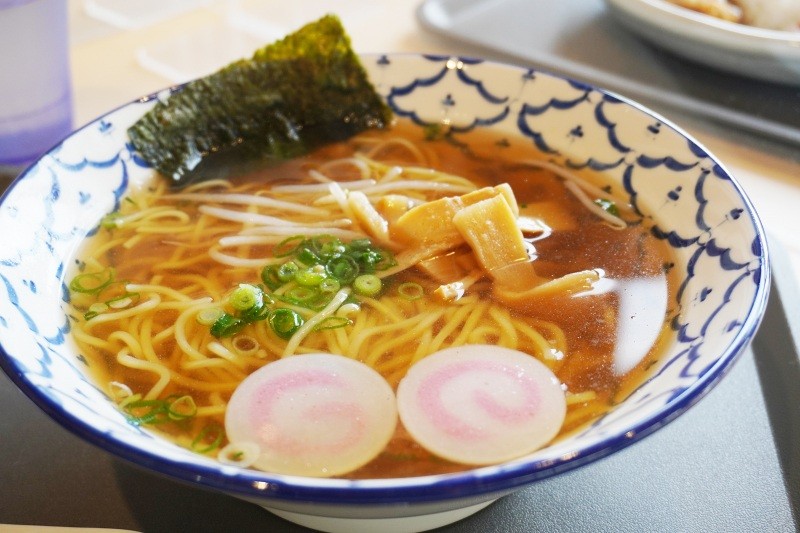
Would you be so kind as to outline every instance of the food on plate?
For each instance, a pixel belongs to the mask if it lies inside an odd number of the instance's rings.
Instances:
[[[737,0],[738,4],[743,10],[742,22],[754,26],[771,29],[790,31],[800,31],[800,0]]]
[[[769,29],[789,31],[800,31],[800,0],[670,0],[672,3],[719,18],[733,22]]]
[[[669,271],[674,261],[666,244],[657,238],[650,220],[590,170],[570,170],[543,158],[528,138],[483,130],[458,131],[397,118],[388,123],[381,107],[381,120],[367,120],[367,129],[309,144],[291,157],[264,156],[260,150],[229,153],[259,166],[230,176],[237,163],[176,185],[173,169],[129,190],[117,209],[106,216],[76,255],[74,268],[67,273],[72,337],[97,381],[133,424],[151,428],[184,447],[228,463],[288,474],[361,478],[405,477],[459,471],[524,455],[597,419],[643,382],[670,339],[669,325],[676,288]],[[509,367],[522,372],[515,385],[527,401],[520,414],[511,400],[477,388],[474,379],[455,380],[456,392],[441,380],[443,406],[454,398],[473,397],[501,422],[518,416],[537,420],[507,448],[493,437],[472,456],[457,452],[419,428],[408,399],[399,402],[404,419],[397,424],[394,391],[412,390],[430,366],[460,356],[466,362],[485,370],[490,388],[508,388]],[[322,421],[318,427],[283,425],[305,416]],[[252,88],[229,95],[232,100],[249,102]],[[447,412],[449,428],[460,428],[459,414]],[[150,138],[159,139],[157,121],[148,124]],[[155,107],[168,116],[172,98]],[[176,134],[172,123],[165,123],[164,136]],[[200,118],[213,131],[216,118]],[[192,114],[206,108],[200,99]]]
[[[742,12],[740,8],[736,5],[731,3],[727,0],[668,0],[683,7],[725,20],[733,22],[741,22]]]

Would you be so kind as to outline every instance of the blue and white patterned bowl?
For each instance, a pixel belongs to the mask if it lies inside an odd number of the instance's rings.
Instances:
[[[595,88],[538,71],[464,58],[409,55],[370,55],[363,58],[370,77],[397,114],[425,124],[446,121],[457,131],[483,127],[526,137],[547,159],[577,169],[588,167],[603,172],[630,200],[631,204],[655,221],[655,233],[674,248],[680,280],[675,306],[681,311],[671,325],[676,339],[654,374],[615,410],[576,435],[521,460],[457,474],[392,480],[313,479],[276,475],[217,464],[129,424],[111,402],[87,377],[86,362],[75,351],[65,310],[68,295],[64,277],[76,247],[120,201],[128,189],[147,182],[154,174],[130,149],[125,129],[155,103],[154,95],[119,108],[80,129],[33,165],[7,192],[0,207],[0,364],[16,384],[55,420],[74,433],[117,456],[180,480],[221,491],[258,503],[291,520],[329,531],[377,530],[414,531],[442,525],[469,514],[515,489],[606,456],[658,429],[694,404],[723,376],[752,339],[761,320],[768,294],[769,274],[765,236],[757,215],[738,184],[711,154],[668,121],[629,101]]]

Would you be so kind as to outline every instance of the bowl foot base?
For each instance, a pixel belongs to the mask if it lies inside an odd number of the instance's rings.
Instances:
[[[424,515],[392,518],[358,519],[360,518],[340,518],[309,515],[269,508],[265,508],[270,512],[288,521],[316,530],[329,533],[373,533],[377,531],[384,533],[415,533],[430,530],[450,524],[474,514],[497,500],[491,500],[479,504],[443,512]]]

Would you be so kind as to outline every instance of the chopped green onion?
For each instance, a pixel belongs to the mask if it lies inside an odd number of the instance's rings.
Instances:
[[[372,274],[362,274],[353,280],[353,288],[356,293],[365,296],[374,296],[378,294],[382,287],[381,279]]]
[[[274,247],[273,252],[273,257],[286,257],[295,253],[298,249],[300,245],[304,242],[305,238],[302,234],[286,238]]]
[[[232,336],[240,331],[248,324],[243,320],[224,312],[212,325],[210,331],[213,336],[217,338],[228,337]]]
[[[260,455],[260,448],[257,444],[250,442],[244,442],[240,443],[230,443],[218,452],[217,459],[224,464],[245,467],[251,466],[257,460]]]
[[[164,399],[144,400],[140,394],[132,394],[119,402],[119,406],[124,410],[129,423],[136,425],[155,425],[170,422],[177,422],[196,416],[197,408],[192,396],[173,394]]]
[[[328,274],[340,282],[340,284],[347,284],[351,283],[359,273],[359,266],[355,259],[348,255],[343,255],[332,259],[326,263],[325,267]]]
[[[114,281],[115,275],[115,270],[110,267],[102,271],[96,272],[79,274],[70,282],[69,289],[75,292],[95,295],[100,293]]]
[[[263,306],[263,294],[260,288],[249,284],[241,284],[229,295],[228,302],[236,311],[246,311],[255,307],[259,308]]]
[[[126,291],[125,293],[113,298],[108,300],[105,302],[110,308],[117,309],[122,309],[131,305],[134,301],[138,301],[140,296],[138,293],[132,293]]]
[[[266,319],[269,313],[270,309],[266,302],[274,303],[271,297],[267,299],[265,297],[260,304],[247,310],[238,313],[237,317],[248,323],[259,321]]]
[[[397,289],[398,294],[404,298],[408,300],[415,300],[421,298],[424,294],[424,290],[422,286],[417,283],[410,282],[406,282],[399,285]]]
[[[133,300],[128,296],[123,296],[108,300],[107,304],[109,308],[118,309],[123,309],[127,307],[131,304]]]
[[[141,399],[126,403],[125,410],[128,416],[128,421],[135,425],[143,425],[147,424],[152,425],[164,423],[169,420],[167,405],[164,400],[147,400]]]
[[[273,250],[275,257],[287,257],[281,265],[267,265],[261,271],[262,286],[242,284],[231,293],[227,305],[233,309],[217,317],[211,325],[211,333],[218,338],[235,335],[249,323],[266,319],[273,331],[283,339],[289,339],[304,322],[304,318],[293,309],[300,307],[314,311],[322,309],[330,303],[332,297],[345,287],[352,287],[354,294],[374,296],[382,290],[382,282],[373,272],[397,263],[392,253],[375,247],[369,239],[356,239],[347,244],[332,235],[318,235],[308,239],[301,235],[295,235],[282,240]],[[322,328],[340,327],[348,323],[346,317],[328,321]],[[294,307],[274,309],[275,300],[282,301]],[[358,310],[358,306],[354,304],[348,314]]]
[[[372,271],[374,270],[376,265],[382,261],[383,257],[379,252],[372,250],[364,251],[364,252],[357,256],[357,260],[362,269]]]
[[[232,344],[237,354],[245,356],[251,356],[256,354],[259,348],[259,343],[255,338],[248,335],[238,335],[232,339]]]
[[[299,268],[297,264],[292,261],[289,261],[279,266],[276,272],[276,275],[279,280],[284,283],[292,280],[298,272]]]
[[[198,313],[196,318],[197,322],[203,325],[210,326],[216,322],[224,313],[223,309],[217,308],[207,308],[202,310]]]
[[[346,247],[339,239],[329,235],[325,235],[323,236],[319,236],[312,239],[312,245],[315,252],[321,257],[327,259],[341,255],[345,253],[347,249]]]
[[[333,295],[324,293],[314,289],[299,287],[295,287],[284,295],[280,296],[280,300],[290,305],[297,306],[316,311],[320,310],[328,304]],[[300,297],[294,297],[295,295]]]
[[[188,395],[183,395],[172,401],[167,403],[167,407],[166,407],[169,418],[173,420],[182,420],[194,416],[197,412],[197,407],[193,398]]]
[[[97,316],[102,313],[106,312],[109,308],[107,304],[100,302],[95,303],[91,304],[87,311],[83,314],[85,320],[89,320]]]
[[[383,253],[381,259],[375,265],[375,269],[379,271],[388,270],[388,269],[397,265],[397,262],[393,255],[389,254]]]
[[[360,239],[354,239],[350,244],[351,249],[360,250],[367,249],[372,246],[371,240],[367,238],[362,238]]]
[[[224,439],[224,429],[218,424],[212,423],[205,426],[193,440],[190,446],[192,450],[202,454],[212,451],[220,446]]]
[[[331,278],[326,278],[320,283],[318,288],[321,293],[326,294],[331,294],[335,293],[339,291],[341,287],[341,283],[337,279]]]
[[[283,283],[278,275],[278,268],[274,265],[267,265],[262,269],[261,274],[261,279],[266,286],[271,290],[275,290],[279,288]]]
[[[294,287],[286,292],[286,299],[291,303],[297,303],[301,304],[313,300],[319,293],[310,287],[298,286],[299,287]]]
[[[300,285],[306,287],[314,287],[319,285],[326,277],[324,269],[318,269],[314,267],[312,267],[298,271],[293,280]]]
[[[320,263],[320,258],[314,251],[307,247],[300,247],[295,256],[301,263],[308,266],[312,266]]]
[[[142,399],[142,395],[138,393],[132,394],[124,398],[119,402],[119,406],[124,409],[129,404],[133,402],[137,402]]]
[[[273,331],[282,339],[287,340],[292,337],[297,330],[303,325],[304,321],[302,317],[295,311],[287,308],[279,308],[271,311],[268,318],[268,322]]]
[[[343,316],[329,316],[317,324],[313,329],[315,331],[328,330],[341,328],[351,324],[352,322],[347,318]]]
[[[615,202],[601,198],[598,198],[593,202],[597,205],[602,209],[608,213],[614,216],[619,216],[619,211],[617,206]]]
[[[112,398],[117,401],[121,402],[133,396],[133,393],[129,386],[123,383],[115,381],[111,381],[109,384],[109,388]]]
[[[101,220],[100,225],[103,229],[113,230],[118,228],[121,224],[122,216],[120,213],[115,211],[107,215]]]

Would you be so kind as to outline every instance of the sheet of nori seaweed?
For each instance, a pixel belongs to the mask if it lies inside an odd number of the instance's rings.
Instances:
[[[263,164],[299,156],[325,143],[344,139],[369,128],[383,128],[391,119],[391,112],[372,86],[338,18],[328,15],[257,51],[252,58],[237,61],[206,77],[189,82],[163,102],[159,102],[127,131],[138,153],[178,188],[197,181],[229,176]]]

